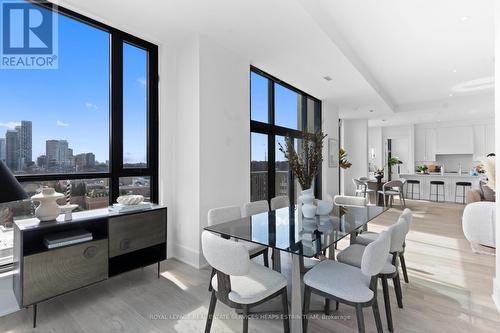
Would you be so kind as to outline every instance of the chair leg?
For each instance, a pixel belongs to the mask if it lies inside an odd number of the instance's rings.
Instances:
[[[401,285],[400,282],[399,274],[398,271],[396,275],[393,279],[393,283],[397,300],[398,306],[399,308],[403,308],[402,295]]]
[[[383,290],[384,303],[385,307],[386,316],[388,328],[389,332],[393,332],[392,314],[391,311],[390,303],[388,286],[387,279],[386,277],[381,277]]]
[[[303,314],[303,333],[307,333],[308,320],[308,316],[310,304],[311,290],[308,286],[305,286],[304,291],[304,295]]]
[[[210,333],[212,322],[217,300],[215,293],[215,291],[212,291],[208,314],[206,323],[205,332],[206,333]]]
[[[212,267],[211,275],[210,277],[208,291],[210,291],[211,292],[213,288],[212,287],[212,279],[216,273],[215,269],[213,268]]]
[[[248,333],[248,314],[249,310],[247,305],[244,305],[243,308],[243,328],[242,332],[244,333]]]
[[[403,253],[399,253],[399,257],[401,265],[402,271],[403,271],[403,275],[405,283],[409,283],[408,274],[407,275],[407,270],[405,262],[404,254]]]
[[[268,268],[269,268],[269,248],[266,248],[265,252],[263,254],[264,262],[264,266]]]
[[[363,310],[362,306],[358,304],[357,306],[356,304],[356,313],[358,328],[358,332],[361,333],[365,333],[365,325],[364,321]]]
[[[285,333],[289,333],[290,331],[289,314],[287,293],[287,289],[285,288],[284,288],[281,296],[283,312],[283,323],[284,331]]]
[[[330,299],[326,298],[325,297],[324,313],[325,315],[329,315],[330,311]]]
[[[383,331],[382,324],[378,304],[376,296],[375,299],[372,305],[373,312],[377,329],[377,333],[382,333]]]

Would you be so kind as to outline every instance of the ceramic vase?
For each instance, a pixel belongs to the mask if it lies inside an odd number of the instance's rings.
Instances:
[[[313,189],[311,188],[309,189],[304,190],[301,192],[300,201],[302,204],[301,210],[304,217],[307,218],[313,218],[316,214],[317,208],[314,204],[314,198]]]
[[[55,189],[47,187],[42,189],[41,193],[39,193],[31,197],[32,201],[40,203],[35,211],[35,215],[41,222],[54,220],[58,217],[60,213],[60,209],[57,203],[57,200],[64,197],[64,195],[55,191]]]

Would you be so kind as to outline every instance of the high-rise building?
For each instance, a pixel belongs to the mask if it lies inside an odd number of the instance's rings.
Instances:
[[[86,168],[91,168],[95,167],[95,155],[92,153],[83,153],[81,154],[77,154],[74,159],[75,159],[75,165],[77,169],[77,171],[80,171]]]
[[[9,168],[13,171],[19,171],[19,149],[18,130],[8,130],[6,133],[6,163]]]
[[[40,168],[46,168],[47,166],[47,156],[45,155],[39,155],[37,159],[37,166]]]
[[[68,146],[68,140],[46,140],[46,162],[48,167],[52,167],[57,166],[61,167],[66,166],[70,166],[72,157],[72,150]]]
[[[16,127],[18,133],[19,155],[19,167],[21,168],[26,165],[32,162],[32,121],[21,121],[21,125]]]
[[[4,162],[6,161],[6,142],[5,138],[0,138],[0,160]]]

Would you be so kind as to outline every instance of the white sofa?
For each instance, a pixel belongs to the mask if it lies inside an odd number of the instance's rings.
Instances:
[[[471,247],[474,252],[483,252],[477,247],[480,245],[495,248],[496,244],[495,239],[495,202],[480,201],[468,204],[464,209],[462,221],[463,231],[466,238],[471,243]]]

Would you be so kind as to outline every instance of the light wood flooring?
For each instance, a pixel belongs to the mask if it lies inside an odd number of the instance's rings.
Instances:
[[[435,204],[408,200],[407,204],[414,212],[413,224],[407,238],[406,257],[410,283],[403,283],[404,309],[398,309],[391,286],[392,309],[395,332],[500,332],[500,317],[491,298],[494,269],[494,256],[473,254],[468,243],[464,238],[461,228],[461,217],[463,206],[452,204]],[[162,277],[157,281],[155,265],[127,273],[88,288],[83,289],[40,304],[38,308],[38,328],[32,329],[32,309],[24,309],[0,319],[0,332],[59,332],[63,333],[120,332],[203,332],[210,294],[207,290],[209,269],[199,271],[175,260],[168,260],[162,264]],[[358,332],[353,308],[341,305],[339,312],[333,312],[336,318],[310,320],[309,332]],[[212,332],[241,332],[241,322],[228,307],[218,302]],[[250,319],[249,332],[282,332],[282,322],[277,319]],[[369,230],[379,231],[394,223],[400,211],[397,207],[393,208],[370,224]],[[371,309],[367,308],[364,313],[368,332],[376,332]],[[380,291],[379,303],[385,333],[387,331],[382,296]],[[282,255],[283,274],[289,274],[287,255]],[[322,300],[313,296],[311,307],[318,310],[321,306]],[[347,246],[347,240],[338,247]]]

